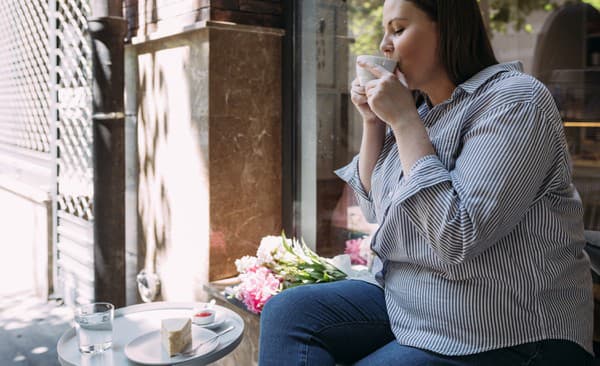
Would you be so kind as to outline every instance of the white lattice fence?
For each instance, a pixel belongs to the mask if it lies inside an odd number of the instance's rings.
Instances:
[[[90,12],[89,0],[3,0],[0,9],[0,176],[9,174],[34,187],[46,187],[55,199],[54,224],[55,291],[69,302],[83,301],[93,298],[93,180],[91,98],[91,48],[87,28],[87,17]]]
[[[89,6],[89,0],[58,0],[56,15],[57,20],[56,37],[58,41],[56,51],[57,70],[58,76],[57,94],[58,120],[58,163],[59,167],[58,184],[58,209],[90,221],[93,217],[92,207],[93,185],[91,107],[91,50],[89,38],[86,34],[87,23],[86,18],[90,11]]]
[[[0,71],[0,142],[5,148],[16,147],[31,151],[50,154],[51,144],[51,122],[48,117],[50,101],[48,60],[49,62],[48,35],[48,9],[46,0],[4,0],[0,9]]]
[[[69,303],[84,302],[94,298],[93,208],[93,165],[92,150],[93,146],[91,110],[92,101],[91,90],[92,79],[91,68],[91,45],[87,29],[87,18],[90,13],[89,0],[54,0],[56,5],[50,16],[53,26],[51,37],[57,43],[50,51],[55,67],[55,95],[57,138],[57,245],[57,292]]]

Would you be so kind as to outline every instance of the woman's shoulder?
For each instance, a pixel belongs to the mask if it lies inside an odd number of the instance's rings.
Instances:
[[[474,102],[479,105],[488,109],[505,107],[512,104],[519,104],[528,105],[532,108],[540,108],[545,114],[552,115],[557,112],[554,100],[548,89],[544,84],[534,77],[519,70],[511,70],[506,72],[498,73],[487,81],[474,97]]]
[[[511,120],[511,126],[525,126],[540,123],[530,118],[534,116],[540,116],[546,122],[542,123],[549,128],[558,130],[562,129],[562,124],[560,114],[552,96],[544,84],[532,76],[518,70],[507,70],[497,73],[488,79],[473,93],[467,98],[468,102],[464,116],[465,128],[469,129],[488,117],[502,113],[509,113],[514,114],[515,118]]]

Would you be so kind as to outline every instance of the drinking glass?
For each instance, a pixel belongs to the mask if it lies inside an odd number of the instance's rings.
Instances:
[[[108,349],[112,346],[112,331],[114,316],[114,306],[106,302],[99,302],[79,306],[75,310],[75,325],[80,352],[90,354],[100,353]]]

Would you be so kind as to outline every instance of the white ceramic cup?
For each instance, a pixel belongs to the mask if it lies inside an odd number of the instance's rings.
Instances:
[[[378,56],[370,55],[360,55],[357,57],[357,61],[369,62],[381,66],[388,71],[393,72],[396,67],[397,63],[396,61],[388,58]],[[356,64],[356,73],[361,85],[365,85],[365,83],[376,78],[369,70],[362,67]]]

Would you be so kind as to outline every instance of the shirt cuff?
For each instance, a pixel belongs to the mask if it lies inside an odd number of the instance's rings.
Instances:
[[[416,161],[410,169],[409,176],[404,179],[399,196],[399,201],[402,202],[409,198],[421,190],[438,184],[447,181],[451,181],[451,177],[446,167],[444,166],[436,155],[428,155]]]
[[[370,192],[367,193],[360,180],[359,172],[358,168],[359,164],[359,155],[356,155],[351,162],[347,165],[341,168],[334,171],[334,173],[344,181],[362,198],[372,203],[372,198]]]

